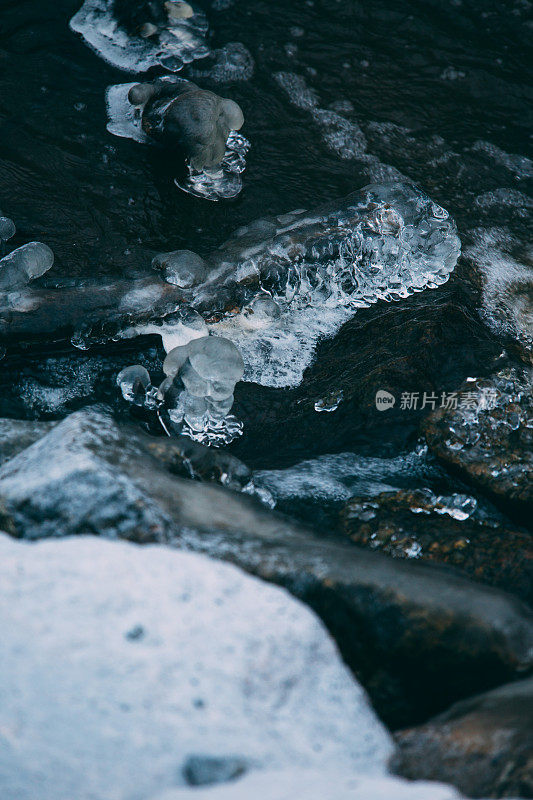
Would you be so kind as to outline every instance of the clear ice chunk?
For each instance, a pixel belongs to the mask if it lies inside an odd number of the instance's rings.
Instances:
[[[30,242],[18,248],[0,259],[0,290],[6,291],[23,287],[30,281],[44,275],[54,264],[54,254],[48,246],[40,242]]]
[[[168,376],[161,386],[159,391],[164,398],[171,419],[174,423],[183,425],[183,432],[199,441],[210,443],[209,433],[213,434],[213,443],[227,443],[239,433],[242,427],[232,418],[230,427],[225,430],[225,423],[233,404],[233,393],[235,385],[242,377],[244,370],[242,358],[236,347],[229,341],[219,337],[209,336],[193,340],[187,345],[176,348],[169,353],[163,365],[164,372]]]
[[[151,382],[149,372],[141,365],[134,365],[127,367],[120,371],[116,378],[116,382],[125,400],[132,402],[139,400],[143,401]]]
[[[211,316],[210,330],[231,339],[242,353],[246,367],[244,379],[275,387],[298,385],[320,338],[332,336],[358,309],[382,301],[398,301],[426,288],[435,288],[447,281],[460,255],[460,243],[455,224],[448,213],[412,184],[391,182],[386,184],[374,184],[313,212],[296,212],[260,222],[264,233],[254,238],[254,225],[241,229],[227,242],[206,259],[210,269],[206,283],[195,288],[191,304]],[[270,296],[280,309],[280,316],[273,325],[253,329],[245,310],[259,292]],[[242,308],[244,313],[227,315],[223,308]],[[220,308],[218,318],[212,313]]]
[[[208,266],[204,260],[194,252],[186,250],[178,250],[176,251],[158,254],[152,261],[152,268],[162,270],[166,281],[171,284],[176,285],[182,288],[189,288],[202,282],[207,276]]]
[[[14,222],[9,218],[3,215],[0,210],[0,239],[3,243],[7,241],[16,233],[16,228]]]

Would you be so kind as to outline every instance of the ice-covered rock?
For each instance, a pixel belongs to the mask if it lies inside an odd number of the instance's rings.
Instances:
[[[380,301],[400,300],[425,288],[434,288],[447,281],[461,251],[455,225],[447,212],[412,185],[392,183],[371,185],[341,200],[310,213],[302,210],[262,220],[238,230],[224,245],[205,258],[209,275],[203,283],[183,291],[190,305],[208,317],[213,331],[232,340],[242,353],[245,364],[245,379],[272,386],[297,385],[310,361],[317,342],[321,337],[333,335],[358,309]],[[268,295],[281,311],[270,314],[270,324],[251,331],[249,308],[259,294]]]
[[[184,65],[209,54],[206,38],[208,27],[206,16],[194,3],[190,5],[180,0],[155,0],[148,2],[141,0],[85,0],[83,5],[70,21],[71,30],[81,34],[89,46],[115,67],[132,72],[144,72],[153,66],[162,66],[171,71],[179,71]]]
[[[244,119],[241,109],[235,102],[199,88],[195,84],[175,78],[168,77],[134,85],[129,89],[128,98],[133,106],[143,106],[141,116],[143,130],[151,137],[169,147],[181,149],[193,169],[199,170],[219,166],[225,154],[227,140],[230,132],[238,130],[242,127]]]
[[[141,365],[133,365],[125,368],[117,375],[116,382],[122,393],[124,399],[131,402],[139,395],[144,395],[150,384],[150,376],[147,370]]]
[[[370,708],[364,692],[351,676],[317,617],[283,590],[268,585],[230,566],[196,555],[157,546],[145,547],[87,537],[29,545],[0,534],[0,540],[2,582],[2,699],[0,718],[5,743],[0,750],[0,782],[4,796],[25,800],[92,800],[96,797],[148,798],[186,784],[192,757],[204,766],[204,779],[213,782],[221,776],[212,763],[241,764],[245,770],[309,768],[382,776],[392,749],[390,738]]]
[[[238,563],[244,569],[285,587],[316,609],[338,642],[345,659],[367,687],[382,718],[395,728],[414,724],[444,710],[451,702],[524,675],[532,667],[533,629],[530,610],[514,597],[430,565],[396,560],[343,543],[300,526],[268,510],[249,497],[215,484],[178,478],[189,459],[198,470],[196,477],[213,477],[232,486],[246,479],[246,469],[228,463],[221,452],[180,440],[145,435],[138,426],[120,425],[108,415],[94,409],[71,414],[49,433],[0,467],[0,495],[19,535],[26,538],[88,534],[146,542],[167,542]]]
[[[336,770],[314,770],[289,769],[281,771],[269,771],[252,773],[232,783],[205,789],[197,789],[192,793],[184,789],[169,790],[150,798],[150,800],[247,800],[254,797],[263,800],[295,800],[300,797],[309,800],[459,800],[460,796],[454,788],[440,783],[425,781],[412,782],[384,776],[377,778],[364,777],[353,773],[340,773]]]
[[[174,182],[185,191],[212,200],[237,196],[242,187],[241,175],[246,165],[245,158],[250,143],[238,132],[244,121],[241,109],[234,101],[201,89],[189,81],[171,75],[139,84],[132,83],[110,86],[107,90],[108,130],[117,136],[130,138],[141,143],[158,142],[167,148],[172,158],[176,159],[176,172],[179,172],[180,160],[187,165],[187,176]]]
[[[479,378],[471,377],[454,393],[455,402],[431,413],[422,425],[430,449],[437,457],[460,472],[472,482],[505,506],[506,510],[530,525],[533,506],[533,485],[531,479],[533,472],[533,369],[505,367],[492,376]]]
[[[41,276],[52,268],[54,261],[54,254],[48,246],[40,242],[29,242],[0,259],[0,290],[5,291],[21,288],[32,280]]]

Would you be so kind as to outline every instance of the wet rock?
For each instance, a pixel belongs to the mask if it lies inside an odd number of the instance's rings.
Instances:
[[[41,438],[53,428],[55,423],[31,420],[4,419],[0,419],[0,465]]]
[[[529,533],[512,527],[502,519],[492,517],[476,508],[476,500],[468,495],[455,494],[447,496],[438,496],[428,489],[410,491],[406,490],[384,492],[372,498],[354,497],[346,504],[341,513],[342,525],[351,540],[356,544],[397,557],[442,563],[459,568],[475,579],[506,590],[533,604],[533,544]]]
[[[242,758],[234,757],[216,758],[196,755],[188,758],[183,768],[183,775],[187,784],[191,786],[200,786],[224,783],[235,780],[243,775],[246,772],[248,764]]]
[[[456,703],[447,711],[420,727],[400,731],[394,736],[400,749],[392,761],[392,769],[406,778],[446,781],[455,785],[469,797],[533,797],[533,678],[500,687],[490,692]]]
[[[142,105],[142,128],[146,134],[167,147],[181,150],[191,167],[196,170],[217,167],[221,163],[226,151],[226,145],[230,132],[239,130],[245,121],[240,107],[232,100],[220,97],[212,92],[203,90],[194,84],[178,78],[166,77],[135,85],[129,91],[128,98],[133,105]]]
[[[530,478],[533,473],[533,423],[532,372],[528,369],[506,368],[485,379],[470,379],[457,390],[457,407],[440,409],[430,414],[423,424],[423,429],[429,448],[446,465],[454,468],[521,521],[531,525],[533,505],[533,483]]]
[[[250,572],[285,587],[319,613],[336,640],[345,659],[368,690],[379,713],[391,726],[398,727],[421,722],[456,700],[520,676],[533,667],[533,623],[530,611],[515,598],[430,565],[408,563],[323,538],[265,509],[253,499],[212,484],[184,480],[171,474],[157,459],[157,452],[148,453],[135,427],[118,427],[108,415],[94,410],[73,414],[39,441],[0,467],[0,491],[21,535],[28,538],[88,533],[146,541],[164,541],[234,562]],[[43,470],[50,453],[54,454],[54,470]]]
[[[26,287],[19,291],[11,292],[0,297],[0,339],[12,341],[30,341],[44,337],[67,340],[72,337],[83,340],[93,333],[96,340],[101,336],[104,340],[114,337],[122,330],[133,324],[146,323],[153,319],[160,319],[174,312],[183,299],[182,290],[163,281],[155,277],[53,288],[38,288]]]
[[[317,617],[285,592],[250,577],[234,567],[193,554],[156,546],[142,548],[123,542],[110,542],[90,537],[30,544],[1,535],[0,539],[2,602],[6,616],[1,639],[3,700],[0,715],[1,730],[9,732],[9,743],[0,750],[0,781],[4,796],[21,800],[91,800],[96,797],[149,797],[185,783],[187,775],[215,779],[214,763],[235,764],[236,757],[250,769],[312,767],[382,776],[393,747],[389,736],[372,711],[363,690],[353,679]],[[127,632],[142,623],[144,638],[128,638]],[[219,768],[218,779],[229,779],[233,776]]]

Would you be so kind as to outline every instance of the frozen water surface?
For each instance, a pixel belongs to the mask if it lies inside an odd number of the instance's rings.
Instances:
[[[312,214],[301,210],[240,229],[228,242],[206,259],[211,269],[210,276],[204,284],[191,290],[191,304],[207,315],[217,311],[217,294],[223,290],[225,299],[230,293],[241,312],[233,315],[221,314],[209,323],[211,330],[232,340],[243,354],[246,380],[277,387],[297,385],[310,362],[319,338],[332,336],[358,309],[380,301],[396,301],[427,288],[435,288],[447,280],[456,263],[460,250],[456,227],[447,212],[411,184],[392,184],[372,185]],[[268,294],[281,311],[271,318],[271,324],[254,329],[250,324],[249,306],[259,289]]]

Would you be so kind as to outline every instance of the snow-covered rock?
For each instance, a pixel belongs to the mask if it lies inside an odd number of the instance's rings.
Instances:
[[[253,798],[260,800],[455,800],[461,796],[451,787],[443,784],[423,781],[414,783],[390,777],[367,777],[351,774],[340,774],[333,769],[323,771],[294,769],[276,772],[258,772],[245,776],[242,780],[193,791],[184,789],[167,791],[149,800],[249,800]]]
[[[32,800],[147,800],[186,783],[187,765],[215,758],[228,765],[227,774],[258,770],[316,769],[333,774],[382,775],[392,750],[390,738],[370,708],[363,690],[352,678],[317,617],[285,592],[246,575],[234,567],[194,554],[87,537],[26,543],[0,535],[1,608],[0,779],[2,797]],[[204,796],[188,790],[198,800]]]

